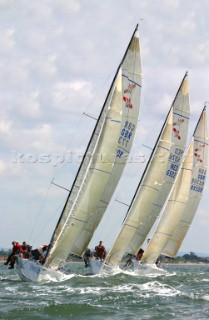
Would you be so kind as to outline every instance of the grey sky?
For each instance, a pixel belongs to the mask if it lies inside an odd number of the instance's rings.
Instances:
[[[1,204],[0,247],[9,247],[12,240],[29,241],[35,246],[44,243],[48,243],[67,193],[63,190],[49,185],[54,176],[55,182],[69,189],[79,161],[79,156],[84,149],[95,122],[82,114],[85,112],[95,117],[98,115],[112,78],[137,23],[139,23],[143,76],[142,101],[139,127],[131,154],[146,153],[141,144],[153,145],[185,72],[189,72],[191,119],[189,132],[190,138],[205,101],[209,100],[209,24],[208,20],[209,4],[207,0],[194,1],[186,0],[114,0],[101,1],[97,0],[38,0],[34,1],[24,0],[0,0],[0,139],[1,143],[0,154]],[[201,203],[191,228],[180,250],[200,252],[208,252],[208,236],[209,220],[208,205],[209,179]],[[132,163],[127,168],[120,185],[114,196],[122,201],[129,202],[142,172],[142,165]],[[113,231],[101,225],[94,239],[95,244],[101,238],[108,247],[115,235],[125,213],[125,208],[113,203],[109,209],[114,216]],[[56,163],[63,160],[66,150],[68,159],[73,158],[73,163],[67,163],[61,171],[63,164]],[[105,223],[110,223],[111,219],[107,217]]]

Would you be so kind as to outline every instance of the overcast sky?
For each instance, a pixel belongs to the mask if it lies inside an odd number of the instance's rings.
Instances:
[[[87,143],[96,121],[82,114],[85,113],[96,118],[99,113],[111,81],[137,23],[139,28],[143,74],[143,81],[140,120],[131,155],[148,154],[148,149],[142,145],[153,146],[168,111],[185,72],[189,72],[191,115],[189,134],[189,141],[205,101],[209,101],[209,1],[205,0],[194,1],[188,0],[104,0],[35,0],[0,0],[0,156],[1,202],[0,247],[10,247],[13,240],[30,242],[34,247],[49,242],[53,230],[67,195],[67,191],[51,184],[51,180],[69,190],[79,163],[79,158]],[[209,252],[208,244],[209,240],[209,178],[207,181],[202,200],[192,225],[180,251]],[[101,238],[108,248],[117,233],[127,208],[113,201],[102,224],[95,235],[92,243],[93,247]],[[120,184],[113,198],[129,203],[139,180],[143,167],[138,161],[127,166]]]

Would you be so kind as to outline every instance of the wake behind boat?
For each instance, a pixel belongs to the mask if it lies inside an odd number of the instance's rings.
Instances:
[[[141,81],[142,73],[141,68],[140,49],[137,25],[123,58],[118,68],[99,116],[83,158],[53,234],[50,243],[48,251],[43,265],[37,263],[30,259],[26,261],[21,257],[17,257],[17,266],[20,277],[25,280],[37,281],[41,281],[44,276],[53,275],[59,279],[60,275],[59,269],[71,254],[81,257],[88,245],[109,203],[123,172],[134,138],[138,121],[141,91]],[[109,159],[101,161],[98,155],[102,155],[102,159]]]

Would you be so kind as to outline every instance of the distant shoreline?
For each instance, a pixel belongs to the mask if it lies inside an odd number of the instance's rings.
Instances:
[[[162,263],[162,267],[163,265],[167,265],[172,266],[172,265],[177,266],[208,266],[209,268],[209,263],[204,263],[198,262],[200,263],[195,262],[197,263],[189,262],[180,262],[178,263]]]
[[[172,263],[162,262],[161,266],[163,267],[164,265],[167,266],[208,266],[209,268],[209,263],[204,263],[198,262],[200,263],[196,262],[195,263],[193,262],[178,262],[180,263],[176,262]],[[0,263],[4,263],[6,261],[7,257],[8,256],[0,256]],[[83,260],[78,261],[72,260],[74,261],[69,260],[71,261],[67,261],[67,263],[84,263]]]
[[[7,258],[7,256],[0,256],[0,263],[5,261]]]

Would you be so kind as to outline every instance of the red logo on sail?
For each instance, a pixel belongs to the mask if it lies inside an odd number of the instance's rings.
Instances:
[[[124,96],[123,99],[123,101],[127,102],[126,103],[126,107],[132,109],[133,107],[133,105],[131,103],[131,98],[128,98]]]
[[[201,164],[203,161],[200,153],[202,153],[202,150],[205,148],[205,144],[200,144],[198,148],[195,149],[195,151],[194,155],[197,159],[197,162],[198,160]]]
[[[184,119],[180,118],[179,117],[177,121],[173,123],[173,131],[175,134],[175,138],[176,136],[179,141],[181,138],[180,133],[180,129],[181,125],[184,121]]]
[[[124,100],[126,104],[125,107],[132,109],[133,107],[132,103],[131,102],[131,97],[129,98],[125,95],[129,95],[129,97],[132,93],[132,90],[135,89],[136,85],[137,84],[131,83],[129,83],[128,88],[124,89],[124,91],[123,102]]]

